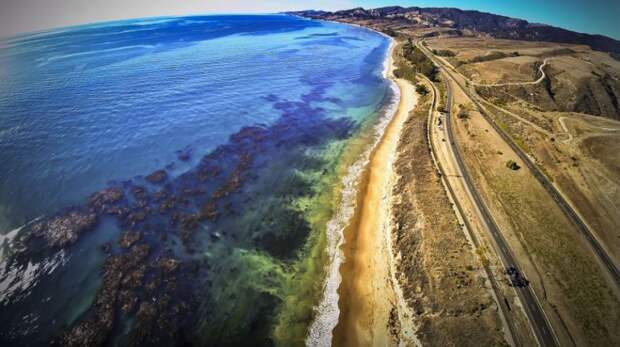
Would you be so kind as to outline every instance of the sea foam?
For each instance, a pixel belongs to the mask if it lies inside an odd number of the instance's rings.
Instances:
[[[306,342],[307,346],[327,347],[332,345],[333,330],[337,325],[340,313],[338,304],[339,298],[338,289],[342,280],[340,273],[340,268],[345,259],[341,246],[344,242],[344,230],[352,218],[356,208],[356,196],[358,192],[357,187],[363,171],[369,162],[370,155],[379,142],[387,126],[396,113],[400,99],[400,90],[394,82],[390,79],[390,88],[391,92],[390,99],[383,109],[379,111],[382,115],[374,128],[374,136],[372,144],[365,150],[348,170],[342,181],[343,188],[339,206],[334,216],[327,224],[328,253],[330,261],[327,272],[324,288],[323,297],[316,309],[317,314],[314,321],[310,327]],[[388,75],[391,53],[395,43],[390,37],[391,43],[384,62],[383,71],[383,77],[387,79]]]

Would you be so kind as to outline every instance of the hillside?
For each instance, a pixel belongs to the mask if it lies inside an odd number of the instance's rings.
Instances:
[[[467,30],[479,33],[487,34],[495,38],[531,41],[545,41],[550,42],[587,45],[595,50],[620,54],[620,41],[604,36],[579,33],[564,29],[543,24],[531,23],[525,20],[476,11],[469,11],[452,8],[429,8],[392,6],[374,9],[368,9],[358,8],[334,12],[318,11],[309,11],[289,12],[292,14],[310,18],[332,20],[368,20],[375,21],[386,20],[403,24],[407,26],[420,28],[427,27],[449,28],[457,30]]]

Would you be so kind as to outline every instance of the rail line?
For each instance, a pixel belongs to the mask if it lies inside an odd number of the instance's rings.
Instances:
[[[466,229],[475,247],[478,248],[482,245],[474,233],[473,227],[467,217],[461,203],[457,198],[453,187],[447,178],[448,176],[440,160],[432,138],[433,115],[436,111],[437,100],[439,93],[435,85],[425,76],[421,75],[433,89],[433,98],[426,125],[426,132],[428,144],[431,152],[431,157],[450,196],[456,207],[456,208],[462,219]],[[511,310],[506,301],[499,299],[503,297],[491,268],[488,264],[483,262],[483,266],[490,283],[502,316],[506,324],[511,338],[516,347],[521,345],[517,338],[514,323],[509,314]]]
[[[483,224],[494,241],[495,248],[503,265],[507,268],[511,267],[521,273],[519,266],[507,243],[499,229],[488,208],[477,191],[465,164],[460,149],[456,144],[451,122],[451,116],[452,94],[450,83],[446,83],[447,93],[446,113],[445,126],[447,138],[455,161],[464,181],[464,185],[478,210]],[[525,286],[513,287],[521,302],[533,332],[540,346],[558,346],[559,344],[551,325],[540,304],[531,286]],[[424,50],[421,50],[431,59],[433,58]],[[442,68],[445,72],[449,74],[446,68]],[[449,75],[450,79],[454,80],[453,76]]]
[[[423,52],[436,64],[457,84],[476,106],[487,121],[519,157],[537,180],[544,188],[571,222],[580,232],[586,240],[601,263],[611,276],[616,286],[620,287],[620,271],[611,258],[598,241],[588,226],[558,190],[532,161],[529,156],[525,153],[516,145],[512,139],[495,121],[489,114],[487,110],[480,104],[476,97],[473,97],[469,92],[452,74],[443,64],[437,63],[433,56],[423,45],[418,43],[418,48]]]

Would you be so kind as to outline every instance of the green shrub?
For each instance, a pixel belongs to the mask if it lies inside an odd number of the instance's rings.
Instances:
[[[520,167],[516,162],[512,160],[508,160],[506,163],[506,167],[512,170],[516,170],[515,171],[520,169]]]
[[[418,84],[416,87],[416,92],[422,95],[426,95],[430,92],[429,91],[426,86],[422,84]]]
[[[407,40],[409,41],[403,46],[403,56],[413,65],[416,72],[423,74],[433,81],[437,81],[437,76],[438,70],[431,60],[420,50],[413,44],[411,40]]]
[[[458,113],[457,116],[458,118],[463,119],[467,119],[469,118],[469,114],[468,113],[465,109],[461,109]]]
[[[386,28],[384,31],[385,34],[391,37],[396,38],[400,35],[397,32],[391,28]]]
[[[415,70],[410,66],[401,66],[394,70],[394,73],[393,71],[395,77],[398,78],[406,79],[412,82],[415,82],[415,78],[416,74]]]
[[[446,50],[433,50],[433,53],[436,55],[444,57],[452,57],[456,56],[456,53],[450,50],[444,49]]]
[[[479,62],[483,62],[495,60],[510,57],[514,57],[519,56],[518,52],[505,53],[505,52],[498,51],[494,51],[482,56],[477,56],[473,58],[472,58],[470,62],[474,63]]]

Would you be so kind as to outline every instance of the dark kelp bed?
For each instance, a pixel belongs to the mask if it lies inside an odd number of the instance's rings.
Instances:
[[[324,86],[315,86],[302,102],[290,102],[271,95],[269,99],[282,116],[273,125],[245,127],[230,137],[229,141],[201,159],[193,168],[176,177],[170,177],[166,167],[144,176],[121,182],[111,182],[108,187],[92,194],[88,201],[32,223],[20,242],[23,246],[8,260],[10,268],[23,268],[30,260],[51,257],[61,249],[68,255],[77,255],[84,242],[92,242],[91,233],[111,233],[96,247],[105,259],[101,267],[96,269],[102,278],[97,293],[73,321],[41,325],[36,336],[16,334],[19,322],[13,320],[26,306],[18,299],[3,306],[1,342],[5,344],[46,345],[50,343],[66,345],[101,345],[112,343],[135,345],[151,344],[170,345],[189,343],[217,346],[245,344],[271,346],[274,321],[286,290],[296,278],[296,269],[293,265],[308,239],[311,228],[302,211],[293,201],[301,197],[311,197],[318,193],[311,182],[299,172],[318,172],[323,175],[335,167],[320,157],[306,154],[308,148],[320,148],[329,142],[349,138],[359,126],[349,119],[329,119],[322,109],[308,106],[310,101],[324,101]],[[41,279],[53,284],[59,275],[54,273]],[[179,160],[188,160],[191,155],[189,150],[179,154]],[[97,228],[106,223],[117,228]]]

